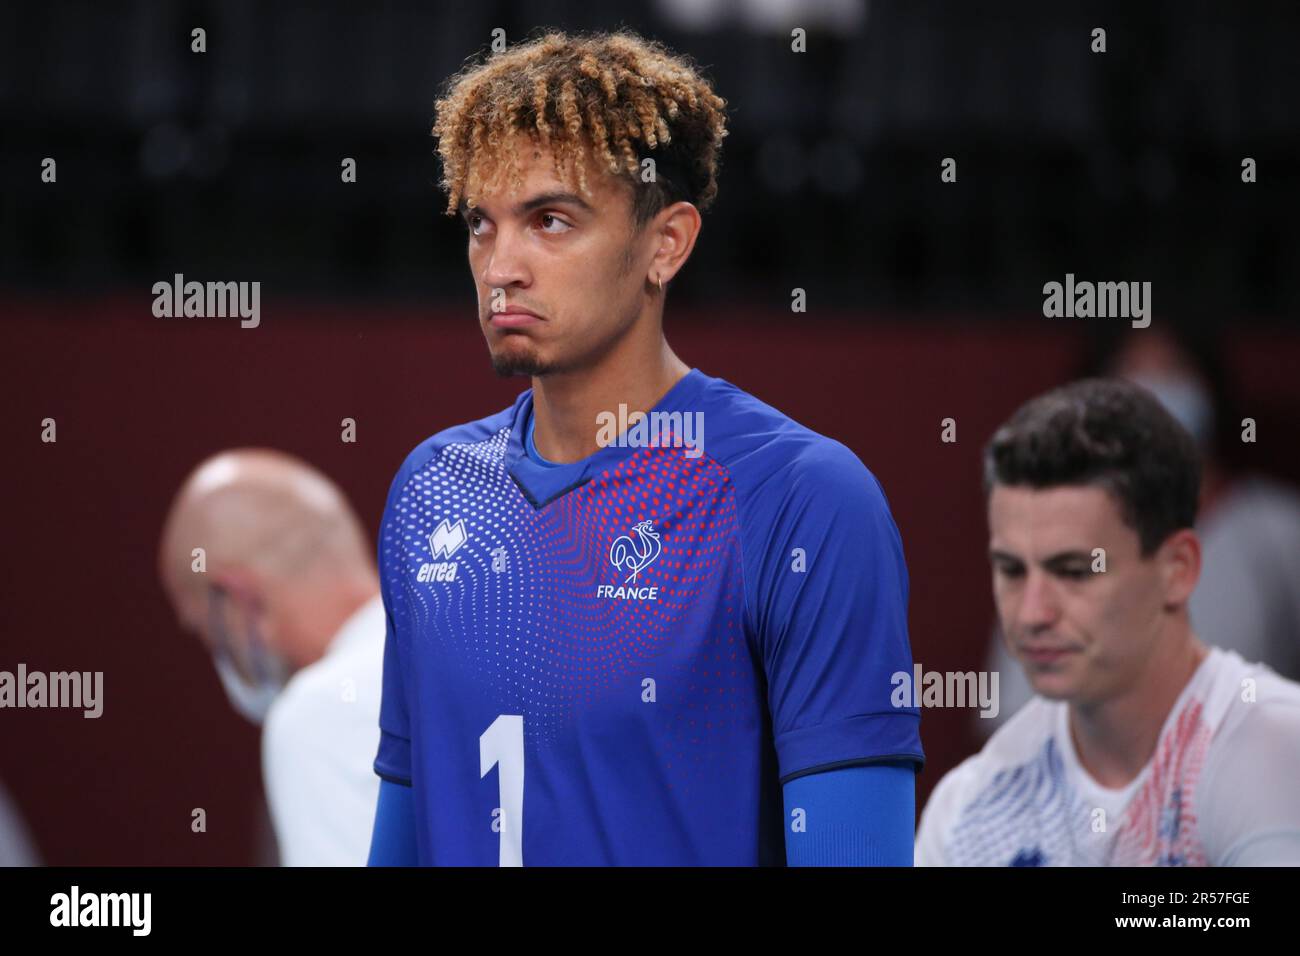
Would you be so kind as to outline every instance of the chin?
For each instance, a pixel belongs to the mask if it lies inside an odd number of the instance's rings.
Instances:
[[[516,348],[508,346],[500,349],[492,350],[490,357],[494,371],[501,377],[524,376],[536,376],[543,375],[552,370],[550,364],[541,358],[533,348]]]
[[[1075,696],[1075,690],[1072,684],[1053,680],[1045,681],[1036,681],[1031,679],[1031,685],[1036,695],[1052,701],[1071,701]]]
[[[1076,696],[1079,690],[1077,678],[1065,668],[1050,669],[1022,664],[1027,679],[1035,694],[1051,700],[1070,700]]]

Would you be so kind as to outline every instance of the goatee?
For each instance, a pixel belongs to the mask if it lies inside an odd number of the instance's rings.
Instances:
[[[517,376],[525,376],[532,377],[545,375],[555,370],[553,366],[540,360],[534,355],[506,355],[492,354],[491,359],[493,369],[499,377],[506,378]]]

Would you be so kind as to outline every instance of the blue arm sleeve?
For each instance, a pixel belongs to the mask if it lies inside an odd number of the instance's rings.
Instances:
[[[913,764],[892,762],[813,773],[790,780],[784,786],[787,863],[791,866],[912,866],[914,853],[915,796],[915,770]]]
[[[414,801],[412,788],[386,780],[381,780],[368,866],[417,866],[418,862],[416,842]]]

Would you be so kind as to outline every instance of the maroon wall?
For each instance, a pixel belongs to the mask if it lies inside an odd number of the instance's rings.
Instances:
[[[177,485],[198,459],[227,446],[270,445],[307,458],[341,483],[374,533],[391,476],[409,449],[431,432],[503,408],[525,384],[493,376],[470,309],[321,308],[264,303],[261,328],[242,331],[235,320],[153,318],[139,301],[3,302],[4,593],[0,622],[0,669],[105,671],[105,711],[98,721],[57,710],[0,710],[0,775],[29,819],[46,862],[57,864],[243,863],[253,860],[260,779],[256,732],[230,711],[199,643],[178,630],[156,581],[155,550],[163,514]],[[1025,398],[1070,376],[1077,360],[1080,327],[1035,320],[996,322],[838,319],[834,322],[702,312],[670,315],[670,341],[685,361],[743,387],[805,424],[848,444],[882,480],[903,536],[911,577],[911,635],[915,658],[929,670],[979,668],[991,616],[978,462],[979,450],[994,426]],[[1262,456],[1293,475],[1295,434],[1286,412],[1300,406],[1300,335],[1242,333],[1228,345],[1231,364],[1246,378],[1248,407],[1259,410]],[[975,746],[970,712],[927,711],[922,727],[929,765],[921,780],[922,801],[939,776]],[[357,419],[357,444],[339,441],[343,417]],[[191,834],[190,812],[205,807],[209,832]],[[40,442],[40,421],[57,419],[58,443]],[[940,420],[957,419],[957,443],[940,442]]]

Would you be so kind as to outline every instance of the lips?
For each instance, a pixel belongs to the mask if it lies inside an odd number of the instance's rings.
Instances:
[[[505,311],[492,313],[490,320],[493,327],[504,329],[521,328],[545,321],[532,312],[521,309],[509,309]]]
[[[1021,657],[1026,661],[1035,664],[1046,665],[1058,662],[1076,651],[1069,648],[1031,648],[1021,647],[1020,652]]]

